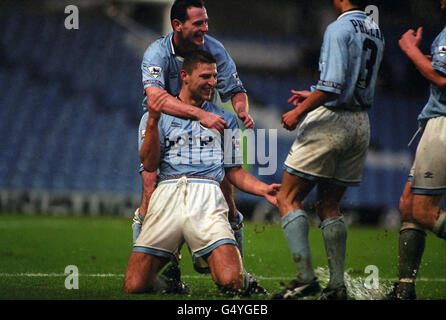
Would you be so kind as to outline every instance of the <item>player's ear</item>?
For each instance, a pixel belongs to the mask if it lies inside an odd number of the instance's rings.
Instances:
[[[180,76],[182,81],[184,82],[186,79],[188,74],[187,73],[183,68],[180,72]]]
[[[173,19],[171,23],[173,30],[177,32],[181,32],[182,28],[182,23],[181,21],[177,19]]]

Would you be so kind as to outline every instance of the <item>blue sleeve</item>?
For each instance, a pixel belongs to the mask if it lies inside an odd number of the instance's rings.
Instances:
[[[212,52],[217,61],[217,68],[218,74],[217,89],[219,93],[221,100],[224,102],[228,101],[231,97],[237,93],[242,92],[246,92],[242,82],[239,77],[237,71],[236,66],[233,60],[225,49],[221,43],[214,39],[207,39],[209,42],[213,52]]]
[[[155,86],[165,90],[165,83],[168,66],[168,60],[164,58],[164,56],[159,44],[159,42],[155,42],[147,49],[144,55],[141,67],[142,73],[142,78],[144,89],[153,86]]]
[[[229,128],[225,129],[224,142],[224,167],[235,167],[243,165],[243,155],[241,145],[240,131],[238,125],[236,117],[231,113],[225,111],[225,119]],[[230,154],[226,151],[231,150]]]
[[[446,76],[446,27],[440,34],[434,42],[434,43],[431,50],[432,56],[432,64],[433,68],[441,73]]]
[[[349,57],[348,50],[348,33],[338,29],[332,24],[327,29],[325,33],[319,62],[320,78],[315,88],[322,91],[338,94],[343,92],[347,76],[348,61]]]

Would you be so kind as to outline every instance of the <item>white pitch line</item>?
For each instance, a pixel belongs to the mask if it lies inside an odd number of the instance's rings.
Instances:
[[[68,274],[58,273],[0,273],[0,277],[65,277],[73,273]],[[101,277],[105,278],[124,277],[124,274],[115,274],[111,273],[101,274],[85,274],[79,273],[79,277]],[[293,275],[283,276],[282,277],[276,276],[269,277],[263,276],[257,276],[256,278],[259,280],[285,280],[289,278],[292,279]],[[446,282],[446,278],[420,278],[416,281],[429,282]],[[183,275],[182,278],[185,279],[199,279],[207,276],[204,275]],[[397,281],[399,278],[383,278],[379,280],[388,281]]]

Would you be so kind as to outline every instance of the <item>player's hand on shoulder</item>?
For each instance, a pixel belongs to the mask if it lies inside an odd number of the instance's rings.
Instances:
[[[243,124],[246,129],[253,129],[255,125],[253,118],[247,113],[249,112],[243,111],[239,113],[238,112],[238,117],[242,122],[243,120]]]
[[[398,43],[401,49],[406,53],[414,48],[418,47],[422,37],[423,28],[419,27],[416,32],[412,29],[409,30],[405,33],[402,36]]]
[[[199,119],[200,123],[207,128],[217,130],[220,134],[224,135],[224,129],[228,127],[226,122],[224,119],[224,117],[210,112],[203,112]]]
[[[298,103],[302,102],[307,98],[310,96],[311,92],[306,90],[303,91],[291,90],[292,96],[288,99],[287,103],[290,104],[292,104],[297,107]]]
[[[149,114],[151,118],[155,119],[159,119],[161,115],[162,109],[162,107],[169,95],[166,90],[157,90],[150,94],[148,98],[147,102]]]

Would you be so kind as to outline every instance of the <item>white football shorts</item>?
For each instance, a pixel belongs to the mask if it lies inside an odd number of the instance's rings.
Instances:
[[[290,173],[315,182],[326,182],[344,186],[351,186],[358,185],[361,181],[362,174],[370,139],[370,125],[368,115],[366,111],[355,112],[343,110],[333,111],[325,107],[321,106],[308,114],[299,126],[297,132],[297,136],[285,161],[285,170]]]
[[[437,117],[429,119],[425,127],[423,134],[417,147],[414,163],[410,172],[409,178],[412,182],[412,193],[424,195],[435,195],[446,194],[446,117]]]
[[[184,176],[179,179],[163,180],[158,186],[152,195],[147,213],[142,226],[141,232],[134,245],[133,252],[142,252],[175,261],[182,244],[186,242],[192,255],[194,265],[197,271],[201,270],[205,271],[208,266],[203,257],[210,253],[219,246],[225,244],[236,244],[233,231],[228,221],[228,206],[217,181],[199,178],[188,178]]]

